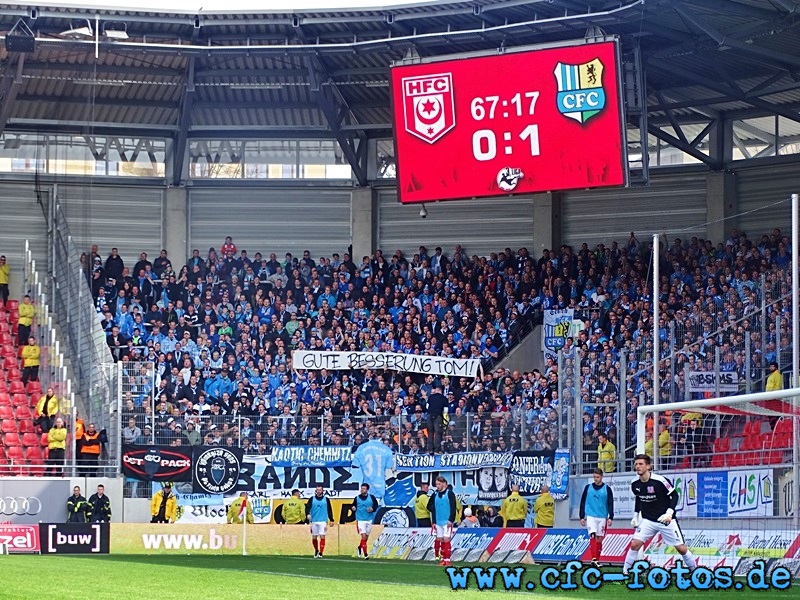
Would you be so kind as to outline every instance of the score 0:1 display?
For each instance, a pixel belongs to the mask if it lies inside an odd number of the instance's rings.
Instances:
[[[509,103],[514,109],[511,116],[522,117],[524,112],[524,104],[528,103],[526,116],[533,116],[535,112],[535,106],[539,96],[539,91],[531,91],[523,93],[519,92],[508,100],[503,100],[498,96],[474,97],[470,104],[471,115],[475,121],[481,121],[485,119],[494,119],[495,115],[502,114],[503,118],[509,118],[509,111],[505,110],[500,113],[496,112],[499,104],[501,109],[509,107]],[[474,158],[479,161],[490,161],[497,157],[497,135],[492,129],[481,129],[474,133],[472,139],[472,149]],[[523,140],[530,139],[530,156],[536,156],[540,154],[538,130],[538,125],[530,124],[519,133],[519,138]],[[503,148],[504,154],[509,155],[513,154],[513,147],[510,143],[512,138],[512,133],[508,131],[502,133],[505,144]]]

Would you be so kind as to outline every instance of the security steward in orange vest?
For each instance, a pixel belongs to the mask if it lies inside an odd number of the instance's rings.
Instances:
[[[96,431],[94,423],[90,423],[87,430],[83,435],[81,442],[81,456],[83,460],[84,468],[83,475],[89,477],[96,476],[101,452],[101,447],[100,434]]]

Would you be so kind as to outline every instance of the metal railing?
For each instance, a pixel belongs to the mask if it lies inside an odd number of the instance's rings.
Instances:
[[[72,381],[69,375],[62,350],[63,346],[58,331],[54,326],[53,317],[50,313],[50,304],[46,287],[42,284],[42,280],[30,248],[30,242],[25,240],[23,254],[23,294],[29,295],[35,310],[31,333],[40,349],[39,383],[43,394],[51,387],[59,402],[59,414],[65,421],[69,430],[69,439],[73,441],[74,431],[74,418],[76,402]],[[74,458],[74,443],[69,443],[66,450],[66,461],[69,465]]]
[[[86,424],[93,423],[99,431],[105,430],[109,441],[108,454],[103,461],[103,469],[108,475],[119,467],[115,459],[117,453],[115,444],[119,436],[117,409],[118,399],[117,373],[98,314],[95,308],[85,272],[81,267],[81,255],[74,242],[65,216],[59,204],[57,190],[46,208],[50,241],[48,259],[49,284],[47,291],[64,340],[63,352],[69,357],[76,385],[76,417]]]

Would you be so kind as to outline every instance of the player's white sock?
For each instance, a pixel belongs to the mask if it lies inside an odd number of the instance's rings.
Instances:
[[[637,560],[638,556],[638,550],[629,549],[626,555],[624,564],[623,568],[623,572],[627,572],[632,567],[633,563]]]
[[[683,563],[690,569],[695,569],[697,566],[697,562],[694,556],[691,551],[687,549],[686,553],[682,555]]]

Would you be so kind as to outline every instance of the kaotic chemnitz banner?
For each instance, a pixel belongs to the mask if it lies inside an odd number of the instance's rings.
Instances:
[[[171,482],[192,481],[192,452],[191,448],[152,445],[148,446],[123,445],[121,461],[123,474],[127,477],[144,481]]]

